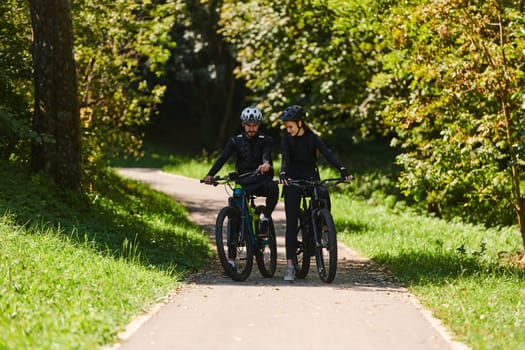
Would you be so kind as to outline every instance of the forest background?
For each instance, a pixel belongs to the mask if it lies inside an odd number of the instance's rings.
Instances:
[[[263,129],[279,140],[278,114],[289,104],[301,104],[308,110],[308,121],[346,162],[357,179],[357,195],[387,201],[394,207],[410,206],[441,218],[495,226],[517,226],[525,246],[525,117],[525,26],[523,1],[474,1],[454,0],[432,1],[329,1],[131,1],[54,1],[71,11],[55,11],[43,1],[6,0],[1,3],[0,42],[0,156],[7,162],[31,165],[34,171],[48,171],[38,157],[52,157],[58,162],[78,156],[80,166],[61,166],[71,173],[65,185],[78,178],[78,191],[90,192],[102,170],[116,157],[141,157],[145,143],[163,147],[166,152],[186,152],[192,156],[215,155],[229,136],[239,128],[238,114],[247,104],[256,104],[267,118]],[[41,94],[35,83],[43,79],[40,53],[47,48],[40,34],[47,25],[71,23],[77,92],[77,113],[71,113],[74,127],[60,128],[60,113],[44,114],[47,119],[58,121],[50,127],[37,123],[43,112]],[[60,139],[76,140],[78,131],[79,148],[63,148]],[[55,81],[55,87],[63,88],[64,81]],[[53,69],[62,72],[67,68],[59,65]],[[53,178],[60,184],[64,177]],[[58,101],[68,96],[53,97]]]

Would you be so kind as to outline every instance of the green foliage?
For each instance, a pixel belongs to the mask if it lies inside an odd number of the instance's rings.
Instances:
[[[161,101],[165,88],[158,80],[170,55],[169,50],[173,45],[169,36],[169,31],[174,22],[175,5],[173,1],[167,1],[160,4],[156,2],[139,2],[128,0],[98,2],[84,1],[75,1],[73,9],[75,36],[75,52],[79,76],[79,92],[81,104],[81,116],[83,128],[84,165],[89,171],[103,165],[105,159],[118,155],[139,155],[142,140],[141,126],[146,125]]]
[[[240,3],[233,1],[224,1],[221,17],[221,33],[233,44],[239,65],[236,74],[245,80],[262,104],[266,114],[272,114],[273,121],[284,107],[290,104],[303,104],[310,113],[310,122],[321,131],[329,131],[342,126],[360,129],[365,136],[372,130],[382,130],[382,124],[373,105],[376,96],[368,91],[366,85],[371,77],[380,67],[375,57],[382,49],[375,33],[380,23],[382,12],[378,2],[346,1],[248,1]]]
[[[404,170],[399,179],[400,188],[409,200],[421,203],[426,210],[447,218],[459,216],[471,221],[496,225],[517,223],[515,209],[523,204],[523,170],[525,149],[523,123],[524,87],[523,10],[519,2],[479,1],[471,2],[459,0],[401,2],[395,1],[264,1],[225,2],[222,8],[220,31],[231,43],[239,64],[236,73],[245,80],[272,120],[289,103],[305,104],[310,113],[310,121],[318,131],[329,134],[342,128],[354,130],[352,144],[377,134],[394,136],[393,145],[402,150],[397,162]]]
[[[153,132],[158,136],[164,136],[172,142],[198,151],[204,148],[212,150],[222,146],[235,130],[240,126],[239,115],[249,102],[245,100],[246,88],[243,81],[235,78],[232,73],[235,63],[229,45],[217,31],[221,1],[189,1],[177,0],[177,9],[175,23],[170,32],[172,40],[177,44],[171,51],[172,58],[166,69],[166,78],[167,92],[159,120],[158,129],[154,131],[155,123],[147,132]],[[185,130],[184,134],[176,131]],[[177,133],[177,138],[172,136]]]
[[[115,156],[139,156],[142,142],[142,128],[156,112],[161,101],[184,114],[186,124],[172,123],[182,128],[199,120],[198,137],[177,134],[183,142],[211,145],[209,134],[222,140],[239,119],[231,117],[245,91],[234,86],[246,83],[256,101],[273,122],[283,107],[291,103],[304,104],[309,113],[310,123],[324,135],[349,146],[381,136],[394,137],[394,146],[402,151],[397,161],[404,171],[399,179],[401,192],[393,188],[392,179],[398,174],[395,167],[387,169],[388,175],[374,174],[360,178],[360,193],[375,199],[395,195],[418,203],[438,215],[448,218],[457,216],[494,225],[516,223],[514,209],[524,205],[525,130],[522,123],[525,104],[523,10],[521,2],[507,1],[422,0],[406,2],[392,0],[238,1],[206,2],[172,0],[160,2],[123,0],[97,2],[83,0],[73,2],[75,42],[83,132],[83,155],[87,184],[96,177],[96,169]],[[29,20],[27,4],[19,0],[6,0],[0,6],[4,20],[1,24],[0,87],[0,157],[25,161],[29,159],[29,141],[35,137],[29,125],[32,105]],[[173,79],[169,98],[163,101],[165,72]],[[235,56],[237,81],[228,78],[234,63],[228,52]],[[352,152],[351,147],[342,147],[339,153]],[[217,131],[218,120],[225,121]]]
[[[31,27],[28,16],[28,9],[26,1],[14,0],[5,0],[0,5],[0,38],[0,159],[7,159],[14,155],[20,160],[29,160],[28,142],[31,136],[30,129],[30,116],[28,112],[32,107],[32,92],[31,55],[29,50],[31,35]]]
[[[128,0],[94,2],[86,0],[73,2],[73,21],[75,41],[75,53],[83,134],[83,162],[87,180],[95,176],[97,167],[103,168],[106,159],[119,154],[127,156],[139,154],[142,140],[142,128],[156,112],[165,90],[160,80],[173,45],[169,33],[175,19],[175,1],[160,2],[139,2]],[[0,13],[5,20],[0,25],[2,36],[0,62],[0,123],[2,127],[0,134],[0,155],[27,161],[29,157],[29,141],[35,137],[30,126],[33,94],[30,49],[31,39],[29,10],[25,1],[9,0],[0,4]]]
[[[35,133],[31,131],[30,122],[30,118],[27,113],[13,111],[6,107],[5,110],[0,109],[0,159],[5,160],[18,160],[25,163],[29,158],[29,141],[35,137]]]
[[[0,5],[0,13],[2,20],[0,23],[0,32],[2,39],[0,42],[0,67],[3,67],[0,71],[0,108],[10,107],[17,111],[24,111],[30,101],[29,97],[32,91],[31,60],[31,55],[29,49],[31,37],[31,27],[29,19],[27,15],[28,11],[27,2],[19,0],[5,0]]]
[[[525,59],[523,48],[523,17],[518,5],[511,2],[488,1],[469,3],[451,0],[398,8],[388,23],[389,28],[397,28],[390,33],[389,38],[395,51],[384,56],[385,69],[382,73],[383,84],[396,83],[405,93],[394,97],[389,101],[384,114],[396,132],[399,146],[405,149],[398,159],[404,170],[399,182],[406,194],[426,203],[431,210],[450,218],[458,215],[474,221],[490,224],[511,224],[516,222],[516,216],[512,212],[523,196],[518,183],[523,180],[523,150],[524,140],[522,97],[524,84],[523,63]]]

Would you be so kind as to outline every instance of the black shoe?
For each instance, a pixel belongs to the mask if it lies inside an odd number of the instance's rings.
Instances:
[[[268,225],[268,220],[262,220],[260,223],[258,234],[257,234],[259,238],[266,238],[268,235],[268,229],[269,223]]]

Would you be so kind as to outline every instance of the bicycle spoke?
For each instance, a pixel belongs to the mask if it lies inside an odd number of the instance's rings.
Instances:
[[[316,259],[319,276],[325,283],[331,283],[335,277],[337,266],[337,245],[335,227],[332,216],[326,208],[319,211],[317,218],[318,244],[316,248]]]
[[[255,254],[256,260],[259,270],[263,276],[268,278],[271,277],[275,274],[277,263],[277,248],[275,232],[273,221],[270,217],[268,225],[268,234],[266,238],[257,238],[257,245],[255,249]],[[255,208],[255,212],[258,216],[262,218],[265,208],[264,206],[259,206]]]
[[[244,237],[241,230],[240,217],[238,211],[230,207],[226,207],[221,210],[218,215],[216,225],[216,243],[218,255],[225,272],[229,276],[234,280],[239,281],[243,281],[250,275],[252,267],[252,249],[251,242]]]

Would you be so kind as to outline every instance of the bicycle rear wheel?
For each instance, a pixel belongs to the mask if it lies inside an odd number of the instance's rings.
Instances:
[[[337,241],[335,227],[332,216],[328,209],[321,209],[317,214],[316,222],[319,242],[316,242],[316,260],[318,272],[320,277],[323,282],[330,283],[334,280],[336,274],[337,264]]]
[[[225,207],[219,213],[217,217],[215,235],[217,252],[225,273],[235,281],[243,281],[247,279],[251,272],[253,264],[253,254],[251,241],[247,236],[242,233],[241,226],[241,218],[238,210],[231,207]],[[230,261],[234,262],[233,266]]]
[[[277,246],[274,226],[273,221],[270,217],[269,219],[268,226],[268,233],[267,237],[258,237],[257,242],[254,253],[259,270],[264,277],[268,278],[274,276],[276,270],[277,262]],[[264,212],[265,206],[260,205],[255,208],[255,213],[261,218]]]
[[[306,220],[305,215],[303,211],[299,211],[298,221],[297,236],[296,256],[294,261],[296,268],[296,278],[303,279],[307,276],[310,268],[310,256],[308,246],[308,234],[306,226]]]

